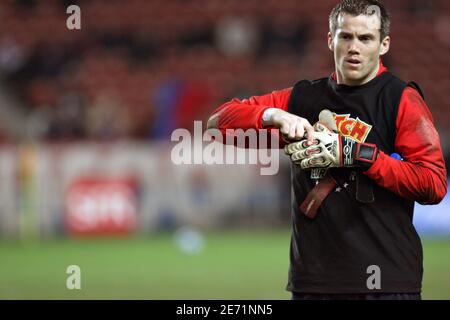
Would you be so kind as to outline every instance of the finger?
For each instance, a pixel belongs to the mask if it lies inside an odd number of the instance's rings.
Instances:
[[[313,136],[314,132],[314,128],[311,125],[307,120],[305,120],[304,127],[306,131],[307,138],[310,145],[312,145],[314,141],[314,137]]]
[[[310,146],[306,143],[309,142],[305,139],[297,142],[292,142],[288,144],[284,147],[285,154],[290,155],[291,155],[296,152],[303,151],[308,148],[311,147],[315,146],[317,149],[317,145],[319,145],[319,141],[318,140],[314,140],[314,145],[312,146]],[[320,147],[323,148],[323,145]]]
[[[304,160],[306,158],[304,154],[301,152],[294,152],[290,157],[292,162],[298,162]]]
[[[288,135],[289,131],[289,123],[286,121],[285,121],[281,124],[280,131],[283,135]]]
[[[322,147],[320,146],[311,146],[313,147],[309,147],[303,150],[293,152],[291,156],[291,160],[294,161],[298,161],[304,159],[310,158],[321,153],[322,151]]]
[[[307,159],[302,160],[299,164],[300,164],[301,169],[306,170],[312,169],[316,167],[311,163],[311,159],[309,158]]]
[[[289,155],[294,154],[292,153],[297,152],[303,149],[302,143],[303,141],[301,142],[297,142],[291,143],[285,146],[285,153]]]
[[[327,167],[329,166],[329,162],[326,161],[324,157],[315,155],[317,156],[315,156],[309,157],[301,161],[300,164],[301,168],[303,169],[322,168]]]
[[[305,129],[304,131],[303,125],[301,121],[298,121],[296,125],[296,134],[295,138],[299,140],[303,139],[304,137]]]
[[[325,126],[319,122],[317,122],[313,127],[316,132],[325,132],[326,130]]]
[[[288,135],[290,139],[295,139],[296,135],[296,123],[294,122],[295,123],[291,123],[289,129],[289,133]]]

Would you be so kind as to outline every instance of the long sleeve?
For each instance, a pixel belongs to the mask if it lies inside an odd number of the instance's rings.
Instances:
[[[432,116],[425,102],[415,89],[407,87],[403,93],[400,103],[396,124],[396,136],[395,147],[397,152],[403,157],[404,161],[399,161],[394,159],[382,152],[371,168],[364,173],[379,185],[405,198],[417,201],[422,204],[437,204],[443,199],[447,191],[447,173],[438,134],[434,126]]]
[[[211,119],[215,119],[216,124],[215,128],[220,130],[227,137],[227,141],[234,141],[235,146],[237,141],[236,137],[230,138],[230,134],[225,131],[228,129],[241,129],[243,130],[254,129],[258,130],[263,129],[268,129],[269,135],[276,139],[278,142],[278,147],[284,147],[284,141],[280,137],[278,129],[274,130],[274,127],[263,127],[262,122],[262,116],[265,110],[269,108],[278,108],[286,111],[288,107],[288,104],[292,88],[287,88],[280,90],[274,91],[269,94],[258,96],[253,96],[248,99],[239,100],[235,98],[221,106],[213,112]],[[271,147],[271,139],[268,139],[266,146]]]

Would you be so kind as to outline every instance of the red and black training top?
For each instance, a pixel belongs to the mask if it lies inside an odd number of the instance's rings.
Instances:
[[[332,173],[339,185],[323,202],[315,219],[311,220],[298,211],[298,207],[315,184],[311,174],[292,165],[293,204],[292,208],[293,230],[291,244],[291,260],[287,290],[308,293],[342,293],[407,292],[416,293],[421,291],[422,271],[422,249],[420,240],[412,223],[414,201],[424,204],[435,204],[441,201],[447,191],[446,171],[438,134],[434,126],[432,116],[421,95],[416,89],[393,75],[380,63],[380,70],[376,78],[361,86],[337,85],[335,75],[314,81],[301,81],[294,87],[243,100],[234,99],[223,105],[214,113],[218,115],[218,128],[225,133],[225,129],[262,129],[262,115],[267,108],[273,107],[282,109],[306,118],[312,124],[317,121],[319,112],[325,108],[335,113],[335,119],[341,134],[351,137],[360,142],[375,143],[381,151],[375,163],[365,172],[348,169],[331,169]],[[374,265],[381,270],[381,289],[369,289],[367,285],[368,268]],[[358,181],[363,181],[362,177],[368,180],[374,197],[368,201],[361,201],[356,197]],[[395,151],[403,157],[404,161],[395,160],[388,155]]]

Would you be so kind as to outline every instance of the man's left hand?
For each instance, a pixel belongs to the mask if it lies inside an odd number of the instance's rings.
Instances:
[[[288,144],[285,148],[285,152],[291,159],[294,163],[300,165],[302,169],[306,170],[314,168],[343,167],[353,167],[357,166],[369,168],[376,159],[378,152],[376,145],[363,143],[359,143],[352,139],[330,131],[323,126],[318,126],[319,131],[313,133],[314,143],[309,146],[306,139]]]

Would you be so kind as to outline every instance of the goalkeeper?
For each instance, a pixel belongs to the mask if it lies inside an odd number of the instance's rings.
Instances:
[[[225,129],[270,129],[273,134],[282,133],[280,140],[292,162],[292,231],[289,275],[287,290],[291,291],[293,299],[421,299],[423,261],[421,241],[413,225],[414,201],[424,204],[438,204],[447,192],[446,170],[438,135],[418,84],[408,83],[393,75],[383,64],[380,57],[388,52],[390,44],[389,30],[390,18],[382,4],[374,0],[344,0],[333,9],[329,18],[328,46],[334,57],[335,71],[328,77],[312,81],[302,80],[290,88],[243,100],[233,99],[216,110],[208,121],[208,128],[217,128],[225,133]]]

